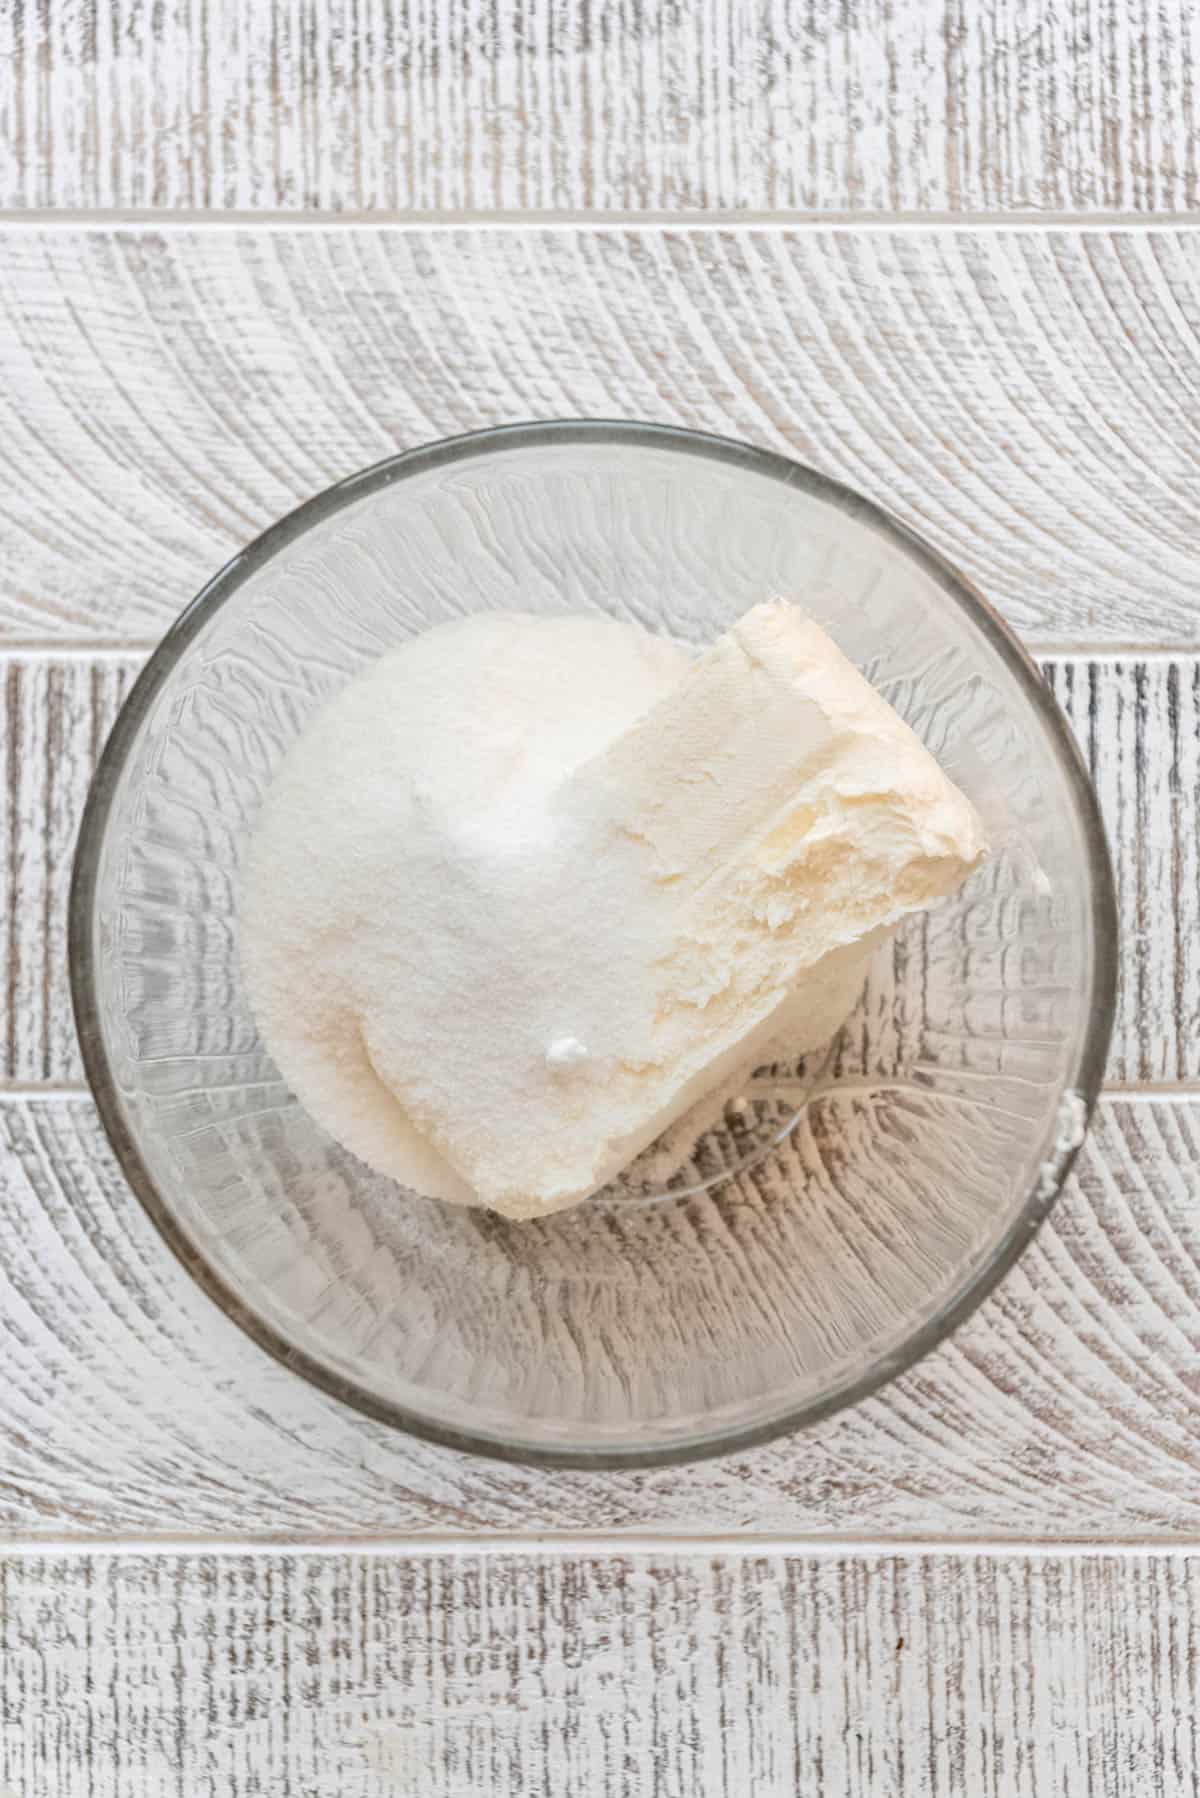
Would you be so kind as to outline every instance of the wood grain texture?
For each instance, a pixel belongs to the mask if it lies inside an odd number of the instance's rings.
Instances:
[[[1120,989],[1108,1070],[1110,1080],[1132,1084],[1195,1083],[1200,1077],[1200,659],[1184,656],[1150,660],[1061,658],[1045,662],[1046,678],[1076,733],[1096,786],[1105,819],[1117,884],[1121,942]]]
[[[166,1252],[115,1168],[87,1100],[0,1104],[0,1239],[6,1245],[0,1297],[0,1427],[4,1441],[0,1528],[12,1536],[147,1534],[269,1535],[558,1529],[911,1536],[1188,1535],[1200,1531],[1200,1213],[1200,1103],[1106,1102],[1071,1186],[1045,1231],[996,1293],[954,1337],[876,1398],[795,1438],[695,1468],[613,1473],[525,1471],[427,1446],[358,1417],[267,1359],[208,1303]]]
[[[1200,658],[1185,655],[1149,660],[1061,657],[1045,661],[1046,676],[1080,741],[1100,794],[1117,876],[1123,950],[1122,975],[1108,1076],[1117,1083],[1150,1086],[1200,1081]],[[66,912],[74,838],[99,748],[142,659],[138,655],[95,656],[11,655],[0,662],[5,698],[5,729],[0,735],[0,920],[0,992],[3,996],[3,1081],[20,1086],[73,1084],[83,1080],[71,1015],[66,963]]]
[[[842,8],[789,0],[701,0],[683,8],[657,0],[504,0],[168,0],[14,0],[0,13],[0,205],[11,207],[430,209],[814,209],[819,210],[1190,209],[1199,199],[1195,82],[1200,26],[1188,0],[1131,8],[1084,0],[1048,8],[1039,0],[863,0]]]
[[[400,447],[515,418],[586,415],[642,417],[714,430],[795,454],[873,496],[928,536],[968,572],[1032,644],[1198,644],[1193,501],[1200,431],[1193,390],[1200,297],[1200,232],[1105,233],[451,232],[317,228],[303,232],[0,233],[0,632],[12,638],[152,639],[230,554],[301,499]]]
[[[16,1084],[72,1082],[82,1078],[71,1012],[66,953],[66,916],[75,841],[90,780],[102,746],[138,665],[139,658],[79,659],[20,658],[0,663],[4,710],[0,742],[0,988],[4,998],[3,1079]]]
[[[850,1794],[903,1793],[906,1798],[1096,1798],[1190,1798],[1200,1746],[1200,1707],[1194,1675],[1200,1648],[1200,1562],[1195,1558],[784,1558],[475,1557],[347,1557],[16,1559],[2,1567],[0,1789],[29,1798],[252,1798],[483,1798],[483,1794],[586,1794],[588,1798],[848,1798]]]

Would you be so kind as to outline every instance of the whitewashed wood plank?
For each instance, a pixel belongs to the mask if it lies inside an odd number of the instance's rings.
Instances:
[[[600,0],[585,9],[563,0],[413,0],[102,0],[15,0],[0,13],[0,206],[423,209],[631,209],[726,208],[849,210],[1188,209],[1199,202],[1195,84],[1200,28],[1187,0],[1124,9],[1094,0],[1050,8],[1038,1],[860,0],[854,7],[816,7],[791,0],[701,0],[682,8],[654,0]]]
[[[853,1793],[903,1793],[906,1798],[1096,1798],[1191,1798],[1200,1746],[1194,1666],[1200,1651],[1200,1560],[1188,1556],[820,1557],[521,1557],[469,1554],[413,1559],[353,1556],[11,1560],[2,1567],[0,1789],[27,1798],[252,1798],[482,1798],[482,1794],[584,1794],[593,1798],[844,1798]]]
[[[1052,658],[1045,663],[1047,678],[1073,725],[1098,786],[1114,856],[1122,927],[1122,976],[1109,1069],[1109,1079],[1125,1084],[1157,1085],[1200,1081],[1200,657],[1181,656],[1152,660]],[[138,656],[96,657],[12,655],[0,664],[6,719],[0,738],[0,918],[8,921],[0,936],[3,1063],[0,1079],[19,1086],[77,1083],[83,1078],[72,1024],[66,962],[66,909],[74,838],[99,746],[141,661]]]
[[[0,734],[0,917],[5,921],[0,942],[0,985],[4,1006],[1,1079],[16,1084],[73,1082],[82,1078],[71,1012],[66,953],[66,920],[72,859],[87,789],[101,748],[141,658],[32,658],[0,662],[4,722]]]
[[[1107,1075],[1112,1081],[1132,1084],[1194,1083],[1200,1079],[1200,658],[1185,657],[1146,660],[1061,658],[1045,662],[1046,679],[1072,724],[1096,784],[1113,856],[1120,917],[1120,987]]]
[[[888,1536],[1195,1536],[1200,1526],[1200,1407],[1194,1378],[1200,1344],[1200,1103],[1106,1102],[1075,1179],[1049,1225],[999,1290],[948,1342],[875,1398],[798,1436],[696,1468],[614,1473],[522,1470],[417,1443],[323,1397],[267,1358],[205,1300],[165,1250],[117,1172],[86,1100],[0,1104],[0,1427],[4,1440],[0,1528],[12,1535],[306,1535],[419,1531],[619,1530]]]
[[[1194,498],[1200,427],[1191,374],[1200,315],[1200,232],[1103,233],[447,232],[321,228],[297,231],[0,232],[0,631],[10,638],[152,639],[210,574],[261,528],[318,489],[400,447],[501,421],[571,415],[648,417],[722,432],[798,455],[877,498],[944,548],[1034,644],[1200,643],[1194,548]]]

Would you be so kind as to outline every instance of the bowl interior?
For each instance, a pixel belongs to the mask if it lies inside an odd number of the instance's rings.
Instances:
[[[84,833],[73,948],[84,1047],[105,1115],[132,1177],[163,1227],[236,1315],[311,1376],[380,1414],[433,1434],[508,1454],[616,1461],[676,1457],[741,1442],[832,1407],[926,1347],[1036,1223],[1079,1132],[1104,1037],[1103,867],[1086,790],[1049,707],[1002,632],[939,564],[865,504],[778,460],[666,432],[545,428],[451,445],[374,471],[286,521],[214,583],[159,653],[118,727]],[[238,967],[239,870],[261,797],[281,757],[321,704],[381,652],[435,623],[478,610],[603,611],[699,646],[769,594],[798,597],[910,723],[983,814],[994,853],[963,890],[880,953],[854,1017],[823,1064],[766,1069],[663,1193],[633,1199],[626,1188],[545,1222],[517,1224],[423,1199],[372,1173],[323,1134],[291,1098],[257,1037]]]

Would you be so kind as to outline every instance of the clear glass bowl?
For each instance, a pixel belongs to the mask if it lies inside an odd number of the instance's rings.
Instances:
[[[563,422],[493,430],[399,456],[335,487],[272,528],[207,586],[168,634],[131,694],[104,754],[83,824],[71,904],[72,981],[83,1054],[104,1122],[130,1181],[169,1243],[223,1308],[297,1372],[376,1416],[441,1441],[512,1458],[579,1464],[655,1464],[740,1447],[854,1401],[937,1342],[990,1288],[1045,1216],[1079,1143],[1103,1068],[1114,995],[1115,911],[1103,831],[1079,755],[1036,670],[995,615],[935,553],[865,500],[794,463],[729,441],[646,425]],[[421,1198],[372,1173],[322,1133],[290,1096],[258,1039],[241,980],[237,943],[239,872],[261,795],[281,757],[318,707],[382,651],[442,620],[483,609],[610,612],[698,646],[770,594],[798,597],[917,731],[982,813],[994,852],[965,888],[881,952],[854,1017],[826,1056],[762,1071],[667,1187],[626,1182],[568,1214],[523,1224]]]

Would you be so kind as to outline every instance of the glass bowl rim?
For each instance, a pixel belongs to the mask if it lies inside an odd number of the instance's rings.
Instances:
[[[773,451],[690,428],[630,420],[560,419],[489,427],[401,451],[330,486],[266,529],[206,583],[166,632],[132,687],[103,749],[87,798],[74,857],[68,912],[68,949],[71,995],[84,1066],[104,1130],[124,1175],[168,1247],[210,1298],[261,1347],[317,1388],[379,1421],[431,1442],[517,1464],[602,1469],[652,1468],[686,1463],[751,1448],[817,1422],[866,1398],[942,1342],[992,1291],[1042,1224],[1071,1169],[1079,1143],[1055,1161],[1051,1179],[1042,1168],[987,1260],[972,1270],[939,1309],[893,1349],[879,1353],[864,1370],[819,1395],[748,1426],[723,1427],[655,1445],[536,1443],[453,1427],[431,1415],[388,1402],[293,1345],[234,1291],[188,1234],[157,1187],[125,1115],[103,1038],[97,983],[98,954],[94,928],[99,871],[111,808],[125,765],[155,698],[191,643],[245,581],[312,528],[354,502],[408,478],[494,452],[579,444],[667,449],[764,476],[820,499],[903,549],[980,631],[1016,681],[1041,722],[1074,804],[1086,849],[1093,942],[1091,1003],[1074,1070],[1062,1090],[1080,1095],[1089,1121],[1102,1085],[1116,997],[1118,925],[1113,873],[1099,806],[1081,752],[1035,663],[990,604],[946,558],[882,507],[829,476]]]

